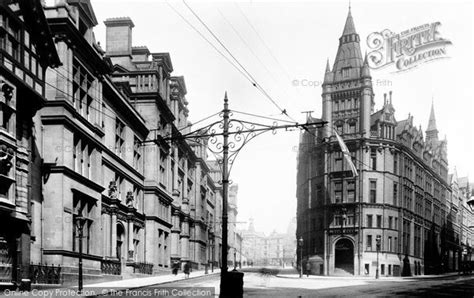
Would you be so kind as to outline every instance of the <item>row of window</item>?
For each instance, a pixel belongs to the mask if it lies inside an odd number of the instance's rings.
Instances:
[[[78,252],[79,250],[80,241],[82,241],[82,251],[86,254],[91,254],[93,245],[94,224],[98,224],[94,221],[95,214],[94,216],[96,206],[94,201],[78,194],[73,195],[73,206],[72,215],[73,219],[72,232],[72,251]],[[137,253],[140,247],[140,227],[136,226],[133,226],[133,231],[132,244],[135,252],[132,257],[129,253],[128,257],[136,261],[139,261],[139,256]],[[123,231],[117,230],[117,234],[116,257],[121,258],[122,254],[122,246],[124,239]],[[82,226],[82,240],[80,237],[80,226]],[[79,216],[81,216],[83,220],[79,221]]]
[[[355,180],[346,180],[343,185],[343,181],[335,181],[334,184],[334,203],[338,203],[355,202]]]
[[[336,130],[340,135],[345,134],[353,134],[358,132],[359,130],[357,126],[357,120],[350,119],[353,121],[349,121],[346,123],[343,121],[336,121],[334,125]]]
[[[385,271],[385,264],[380,264],[380,275],[382,275],[383,276],[387,274],[388,276],[399,276],[400,274],[400,265],[391,264],[387,264],[387,273]],[[370,264],[366,263],[365,266],[365,275],[367,275],[371,274],[370,271]]]
[[[99,124],[99,117],[100,109],[104,107],[99,99],[99,83],[96,77],[91,74],[77,59],[74,59],[73,66],[73,77],[72,84],[73,90],[72,99],[73,105],[78,113],[86,119],[86,120],[95,124]]]
[[[380,129],[380,136],[381,138],[390,139],[395,139],[395,127],[392,125],[381,125],[379,129]],[[390,116],[389,114],[385,114],[386,118],[386,120],[390,120]]]
[[[23,29],[23,27],[17,21],[3,13],[0,13],[0,47],[10,55],[15,60],[31,73],[39,80],[43,80],[43,67],[39,61],[35,45],[30,38],[29,32]]]
[[[423,216],[427,219],[431,219],[431,201],[428,199],[425,200],[423,194],[418,192],[413,192],[413,189],[407,185],[404,185],[403,198],[402,206],[406,209],[413,211],[413,207],[415,212],[418,216]],[[348,180],[346,181],[334,181],[334,199],[331,203],[348,203],[355,202],[355,180]],[[369,179],[369,203],[377,203],[377,179]],[[397,182],[393,182],[393,190],[391,203],[396,207],[399,193],[399,186]],[[444,210],[440,210],[440,206],[435,206],[434,212],[435,222],[439,224],[440,218],[446,218],[440,214],[446,211]],[[413,206],[413,199],[414,193],[415,193],[415,205]]]
[[[333,110],[334,112],[352,109],[358,109],[359,107],[359,99],[357,98],[350,98],[350,99],[343,100],[345,99],[339,100],[333,100]]]
[[[386,246],[384,246],[385,244],[382,238],[380,240],[380,244],[379,251],[383,251],[395,253],[398,253],[398,248],[397,244],[398,240],[398,237],[388,236],[387,235]],[[366,250],[369,251],[373,251],[377,250],[377,239],[378,235],[374,237],[374,235],[370,234],[366,235]]]
[[[380,228],[384,228],[382,215],[377,215],[375,216],[376,220],[374,226],[374,215],[370,214],[369,214],[367,215],[366,216],[366,227],[369,228],[375,228],[373,227]],[[389,229],[397,229],[398,227],[398,218],[393,216],[388,216],[387,227]]]
[[[158,265],[161,267],[167,267],[169,266],[168,249],[168,241],[169,233],[159,228],[158,233]]]

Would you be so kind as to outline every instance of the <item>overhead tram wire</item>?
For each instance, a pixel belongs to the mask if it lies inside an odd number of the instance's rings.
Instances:
[[[215,113],[204,118],[194,123],[189,124],[191,125],[186,125],[176,130],[179,132],[180,132],[187,128],[190,128],[198,124],[199,123],[203,122],[215,116],[220,114],[223,111],[218,111],[220,112]],[[167,136],[163,136],[163,138],[169,137],[173,134],[172,133],[170,134],[165,135]],[[153,129],[149,131],[156,131],[161,129],[156,128],[158,129]]]
[[[255,27],[246,15],[244,11],[242,9],[238,4],[237,2],[234,2],[241,14],[244,18],[249,26],[254,32],[266,49],[275,62],[276,62],[287,78],[289,82],[292,80],[287,70],[280,62],[271,49],[268,45]],[[303,96],[299,90],[300,89],[296,88],[297,93],[302,97]]]
[[[164,0],[170,8],[189,26],[197,33],[216,51],[230,64],[241,74],[249,81],[253,83],[251,79],[236,65],[223,53],[206,37],[193,25],[177,10],[170,4],[168,0]]]
[[[291,121],[264,116],[255,114],[232,110],[233,112],[255,117],[277,121],[289,123],[298,123],[295,121]],[[187,128],[194,126],[215,116],[221,113],[223,111],[219,111],[202,119],[190,125],[186,125],[178,129],[179,132]],[[49,69],[59,75],[63,78],[70,83],[75,82],[67,76],[60,71],[65,72],[72,75],[72,73],[66,69],[62,69],[61,71],[57,69]],[[104,107],[105,110],[101,110],[91,106],[87,108],[101,113],[106,117],[115,120],[117,115],[110,115],[105,112],[106,109],[112,111],[110,108]],[[74,99],[73,95],[72,95],[45,81],[46,86],[47,85],[56,90],[60,92],[70,99]],[[91,97],[93,101],[96,101],[97,103],[101,103],[97,98]],[[154,129],[150,129],[150,131],[156,131],[160,129],[155,128]],[[96,86],[93,90],[98,90]],[[171,135],[166,135],[164,137],[168,137]],[[92,82],[91,80],[87,82]]]
[[[252,49],[245,39],[242,36],[236,29],[232,24],[225,16],[219,8],[218,10],[219,12],[222,17],[231,28],[234,32],[239,38],[242,42],[247,48],[250,52],[255,58],[263,67],[273,80],[274,82],[278,84],[278,82],[274,75],[271,72],[266,66],[263,62],[258,56]]]
[[[208,26],[187,3],[185,0],[182,0],[186,6],[198,20],[214,38],[225,50],[250,78],[250,81],[254,87],[255,87],[263,93],[267,99],[271,101],[274,106],[277,107],[280,112],[297,123],[298,122],[288,115],[287,110],[280,107],[278,104],[267,92],[257,81],[250,73],[239,61]]]
[[[280,85],[278,81],[271,71],[268,68],[258,56],[252,49],[248,43],[236,29],[232,24],[225,16],[219,8],[218,10],[222,17],[224,19],[234,32],[244,44],[255,58],[263,67],[278,87],[280,87]],[[288,97],[291,97],[288,93],[286,89],[287,88],[283,89],[282,88],[284,94]]]
[[[294,123],[296,122],[292,121],[281,119],[271,117],[260,115],[250,113],[246,112],[239,111],[233,110],[231,110],[232,112],[249,116],[265,119],[270,120],[279,121],[289,123]]]

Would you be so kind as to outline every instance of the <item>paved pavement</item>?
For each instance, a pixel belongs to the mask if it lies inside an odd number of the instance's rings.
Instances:
[[[334,277],[330,278],[310,278],[279,277],[267,274],[261,274],[256,270],[252,272],[246,272],[244,276],[244,297],[295,297],[337,297],[341,296],[362,297],[413,296],[436,297],[440,296],[461,298],[462,297],[474,297],[474,276],[459,276],[455,275],[418,278],[383,279],[377,280],[371,278],[359,279]],[[199,287],[215,289],[215,298],[219,293],[219,276],[215,275],[188,280],[182,280],[167,284],[166,287],[179,288],[195,288]],[[145,294],[150,288],[142,288]],[[165,295],[159,297],[174,297]]]
[[[124,289],[133,289],[147,287],[185,280],[186,278],[184,273],[180,272],[176,275],[172,274],[161,275],[146,277],[126,279],[107,282],[95,283],[90,283],[84,286],[84,290],[97,288],[110,289],[115,289],[119,288]],[[204,270],[192,271],[188,279],[193,279],[201,277],[216,275],[220,275],[220,269],[214,269],[213,272],[209,270],[207,275]]]
[[[341,277],[329,276],[312,276],[299,278],[299,274],[294,270],[289,268],[276,270],[262,270],[258,268],[244,268],[244,296],[300,297],[341,296],[355,296],[359,297],[374,296],[440,296],[474,297],[474,276],[459,276],[455,274],[428,276],[398,277],[381,277],[378,281],[371,277],[361,277],[347,276]],[[204,271],[193,271],[187,280],[182,272],[177,275],[171,274],[97,283],[89,283],[83,287],[86,292],[101,294],[112,293],[126,289],[142,289],[146,290],[157,286],[161,288],[206,287],[214,289],[214,295],[219,295],[219,276],[220,270],[215,270],[206,275]],[[77,288],[63,289],[65,290],[77,290]],[[163,294],[159,297],[168,297]],[[55,295],[49,297],[59,297]]]
[[[438,275],[424,275],[404,277],[382,276],[378,279],[381,281],[391,281],[412,280],[435,279],[443,279],[447,277],[459,276],[459,274],[455,272],[449,273]],[[378,281],[372,276],[330,276],[308,275],[310,276],[303,275],[302,279],[326,280],[331,280],[335,279],[340,280],[365,280]],[[298,279],[300,278],[298,273],[283,273],[275,275],[280,278],[289,278]]]

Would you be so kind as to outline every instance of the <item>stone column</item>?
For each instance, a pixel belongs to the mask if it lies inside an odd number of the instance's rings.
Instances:
[[[117,217],[116,213],[112,213],[111,220],[111,245],[110,256],[117,257],[116,253],[117,245]]]
[[[364,78],[363,87],[361,95],[361,99],[360,120],[361,118],[360,128],[361,134],[366,138],[370,138],[370,119],[372,104],[372,96],[373,96],[371,78]]]
[[[174,258],[178,258],[180,257],[179,250],[180,252],[179,241],[180,228],[179,223],[179,216],[177,212],[173,212],[172,219],[172,223],[173,225],[171,229],[171,257]]]
[[[179,199],[180,197],[180,191],[182,191],[177,188],[178,187],[179,167],[178,169],[179,163],[179,158],[178,149],[176,146],[173,151],[174,167],[173,166],[174,172],[174,177],[172,177],[173,181],[173,188],[172,190],[174,202],[178,205],[181,203]]]
[[[108,256],[109,252],[108,247],[108,241],[109,239],[110,231],[108,228],[109,221],[108,220],[108,216],[104,211],[101,215],[102,219],[102,233],[103,239],[102,252],[102,256],[104,257]]]
[[[134,227],[132,218],[129,218],[128,221],[128,239],[127,243],[128,247],[128,251],[127,260],[133,262],[134,260],[134,242],[133,244],[134,238],[134,234],[133,227]]]
[[[190,239],[189,230],[189,220],[186,216],[182,224],[182,229],[180,237],[181,239],[181,259],[184,260],[189,260],[189,237]]]
[[[324,137],[328,137],[332,135],[333,134],[332,111],[332,98],[331,100],[332,86],[329,84],[323,86],[323,92],[322,96],[323,100],[323,112],[322,119],[323,121],[327,121],[328,123],[324,128]]]
[[[165,259],[163,263],[164,265],[170,267],[170,262],[171,256],[170,249],[169,234],[166,232],[164,232],[163,235],[164,238],[163,243],[167,248],[164,254]]]

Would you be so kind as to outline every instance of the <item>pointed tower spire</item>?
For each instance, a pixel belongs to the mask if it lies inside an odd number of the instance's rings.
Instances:
[[[327,59],[327,63],[324,78],[324,82],[322,83],[326,84],[331,83],[333,79],[333,74],[330,69],[329,60],[330,59]]]
[[[432,102],[431,110],[430,115],[429,122],[428,126],[427,131],[432,131],[436,130],[437,131],[436,119],[435,117],[434,106],[434,102]]]
[[[360,69],[363,65],[363,59],[360,47],[360,37],[356,32],[350,8],[349,10],[342,35],[339,39],[339,46],[333,68],[334,78],[335,82],[351,79],[356,79],[360,78]]]
[[[363,64],[361,74],[362,77],[371,77],[370,72],[370,71],[367,59],[367,52],[365,52],[365,55]]]
[[[343,32],[342,36],[343,35],[355,34],[356,32],[353,20],[351,13],[351,7],[349,4],[349,9],[348,14]]]
[[[329,58],[327,58],[327,63],[325,73],[327,73],[331,71],[330,69]]]
[[[427,140],[431,140],[433,139],[438,140],[438,132],[437,128],[435,115],[434,108],[434,101],[432,101],[432,103],[429,121],[427,130],[426,131],[426,136]]]

